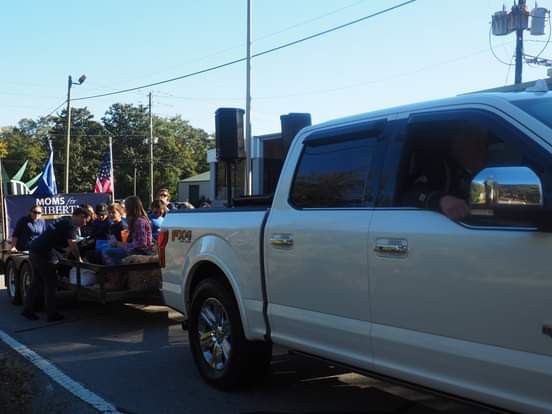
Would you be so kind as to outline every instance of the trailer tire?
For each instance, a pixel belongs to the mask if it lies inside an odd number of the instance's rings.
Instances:
[[[27,294],[32,278],[32,267],[29,262],[26,262],[21,265],[19,273],[19,283],[20,289],[21,302],[25,305]]]
[[[19,275],[16,264],[13,260],[9,260],[6,265],[5,280],[5,284],[7,293],[10,300],[13,305],[20,305],[22,302],[20,287]]]
[[[189,340],[195,364],[204,380],[211,385],[220,389],[231,389],[244,387],[256,383],[265,376],[269,368],[272,352],[272,347],[270,343],[262,341],[248,341],[245,337],[238,307],[232,291],[225,284],[214,278],[209,278],[200,282],[192,295],[188,325]]]

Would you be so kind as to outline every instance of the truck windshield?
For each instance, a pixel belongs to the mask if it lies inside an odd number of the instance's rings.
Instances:
[[[544,99],[529,99],[525,100],[513,101],[512,103],[520,108],[552,129],[552,98],[546,98]]]

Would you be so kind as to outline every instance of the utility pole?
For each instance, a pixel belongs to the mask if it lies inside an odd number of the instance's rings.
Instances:
[[[251,0],[247,0],[247,38],[246,45],[247,43],[246,62],[246,98],[245,121],[245,151],[246,155],[245,172],[245,195],[252,195],[252,155],[251,118]]]
[[[522,83],[523,54],[523,33],[525,29],[522,25],[518,25],[516,32],[516,44],[515,67],[515,83],[517,84]],[[526,8],[526,0],[518,0],[518,5],[514,9],[517,16],[519,18],[514,20],[521,22],[523,13]]]
[[[71,127],[71,88],[73,83],[72,78],[69,74],[68,79],[67,102],[66,118],[66,146],[65,163],[64,186],[64,193],[69,193],[69,169],[70,149]]]
[[[64,182],[64,192],[67,193],[69,192],[69,181],[70,147],[71,125],[71,89],[72,85],[80,85],[86,80],[86,76],[84,74],[79,77],[78,82],[73,82],[70,74],[68,77],[67,106],[66,117],[67,115],[66,130],[66,148]]]
[[[153,201],[154,193],[154,187],[153,189],[154,184],[153,179],[154,181],[154,173],[153,150],[153,129],[152,106],[152,95],[151,91],[148,95],[149,99],[149,137],[150,155],[149,159],[150,175],[150,200],[149,198],[150,206]]]
[[[546,60],[539,59],[542,52],[537,56],[529,56],[524,53],[524,31],[530,31],[531,36],[543,36],[545,33],[545,24],[547,17],[550,19],[550,11],[536,4],[532,11],[528,10],[526,0],[516,0],[508,13],[505,6],[500,10],[496,12],[492,15],[492,34],[496,36],[505,36],[514,33],[516,37],[515,60],[515,84],[522,84],[522,76],[524,60],[535,64],[547,64]]]
[[[134,168],[133,183],[133,195],[136,196],[137,194],[137,168],[136,164],[134,164]]]
[[[114,173],[113,156],[113,152],[112,137],[110,134],[109,139],[109,144],[110,164],[110,174],[111,186],[112,192],[111,197],[113,204],[115,201],[115,186]]]
[[[0,157],[0,211],[2,223],[2,240],[8,240],[8,233],[6,216],[5,211],[4,195],[4,191],[3,172],[2,160]],[[3,242],[2,249],[6,247]]]

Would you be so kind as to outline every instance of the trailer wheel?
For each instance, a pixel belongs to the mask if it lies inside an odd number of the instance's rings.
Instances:
[[[9,260],[6,265],[5,279],[5,283],[8,296],[12,304],[16,305],[20,305],[22,302],[21,296],[19,276],[17,270],[15,262],[13,260]]]
[[[25,304],[28,290],[32,279],[32,269],[29,262],[24,262],[21,267],[19,274],[20,291],[21,299],[22,303]]]
[[[270,343],[259,341],[249,341],[245,338],[238,307],[231,290],[215,278],[210,278],[201,282],[193,293],[188,324],[188,330],[189,340],[195,364],[204,380],[213,386],[222,389],[238,388],[256,383],[267,373],[271,359],[272,347]]]

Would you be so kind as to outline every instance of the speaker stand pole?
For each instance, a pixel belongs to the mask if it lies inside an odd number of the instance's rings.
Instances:
[[[251,170],[252,160],[251,114],[251,0],[247,0],[247,39],[246,43],[247,47],[246,60],[246,98],[245,121],[245,148],[246,158],[245,167],[244,194],[247,196],[252,194],[252,174]]]
[[[225,164],[225,182],[227,193],[227,207],[231,207],[233,206],[232,195],[232,161],[226,159]]]

